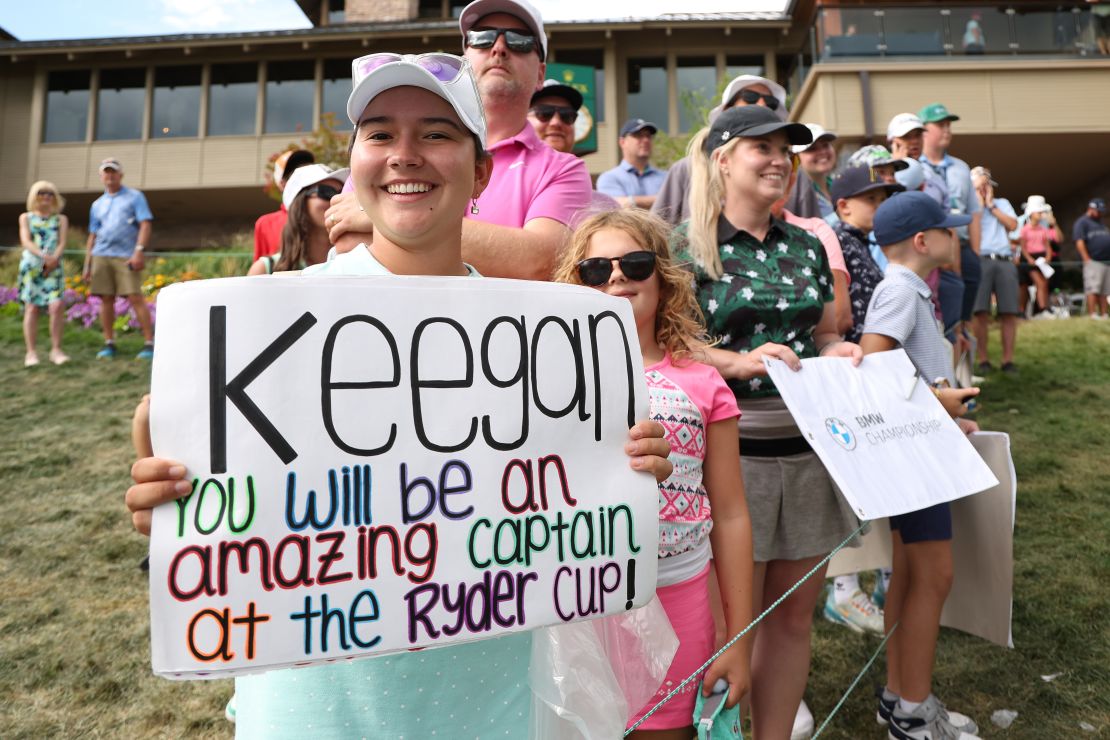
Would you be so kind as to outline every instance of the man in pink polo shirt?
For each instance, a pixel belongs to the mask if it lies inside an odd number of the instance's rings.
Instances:
[[[466,56],[473,69],[486,114],[488,146],[495,165],[490,183],[463,222],[463,258],[485,276],[548,280],[559,252],[568,237],[575,214],[590,203],[592,185],[584,163],[573,155],[554,151],[536,135],[527,118],[533,92],[543,86],[547,41],[541,15],[527,0],[475,0],[465,7],[459,19]],[[365,233],[373,228],[364,214],[359,214],[352,195],[337,196],[326,217],[332,241],[368,241]]]

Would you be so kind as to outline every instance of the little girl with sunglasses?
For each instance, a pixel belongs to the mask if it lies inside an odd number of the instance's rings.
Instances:
[[[644,211],[618,210],[592,216],[580,225],[554,276],[557,281],[588,285],[631,302],[645,367],[651,417],[663,425],[672,448],[673,474],[659,485],[660,527],[657,593],[681,643],[665,680],[655,696],[630,721],[632,725],[713,654],[715,632],[710,603],[710,561],[714,562],[727,634],[735,635],[751,621],[753,556],[750,525],[740,471],[737,422],[740,413],[734,398],[718,371],[702,361],[707,343],[689,275],[671,260],[667,224]],[[636,730],[651,730],[651,738],[689,738],[698,684],[693,681]],[[733,707],[748,689],[750,648],[745,638],[727,651],[701,676],[704,686],[711,687],[722,677],[730,686],[726,706]]]
[[[298,270],[325,262],[331,246],[325,222],[325,215],[332,197],[339,193],[350,169],[333,170],[322,163],[299,167],[290,177],[283,192],[283,202],[288,212],[288,218],[282,232],[281,248],[278,253],[261,257],[249,268],[248,275],[259,275]]]

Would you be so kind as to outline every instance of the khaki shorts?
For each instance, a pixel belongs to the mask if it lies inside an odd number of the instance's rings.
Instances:
[[[1083,264],[1083,281],[1085,294],[1093,294],[1105,296],[1110,295],[1110,265],[1091,259]]]
[[[126,296],[140,294],[142,289],[143,271],[133,271],[129,268],[127,259],[101,256],[92,256],[90,294],[101,296],[109,295],[116,296]]]
[[[859,527],[859,522],[843,497],[836,489],[824,466],[815,453],[809,452],[781,457],[744,457],[741,443],[742,474],[751,522],[755,562],[767,562],[773,560],[799,560],[829,553]],[[858,538],[850,546],[858,546]]]

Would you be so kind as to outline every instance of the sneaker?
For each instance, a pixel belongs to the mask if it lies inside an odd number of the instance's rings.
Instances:
[[[154,355],[154,349],[152,344],[145,344],[136,357],[137,360],[151,360]]]
[[[1013,362],[1007,362],[1002,364],[1001,369],[1003,373],[1010,374],[1016,374],[1018,370],[1016,366]]]
[[[879,702],[876,718],[877,724],[886,726],[889,722],[894,708],[898,705],[899,697],[884,686],[876,687],[875,695]]]
[[[989,361],[984,361],[979,363],[976,367],[977,372],[981,374],[989,373],[993,371],[993,367]]]
[[[26,353],[25,357],[25,361],[24,365],[28,368],[36,366],[40,364],[40,359],[36,352],[31,351]]]
[[[112,343],[106,343],[96,355],[97,359],[114,359],[117,354],[116,346]]]
[[[882,611],[876,607],[869,597],[860,590],[854,592],[848,602],[842,604],[836,602],[834,592],[830,589],[824,605],[823,614],[828,621],[846,626],[853,631],[859,633],[869,632],[883,635],[885,631]]]
[[[60,350],[51,350],[49,357],[52,363],[56,365],[63,365],[70,361],[70,357]]]
[[[943,704],[931,693],[913,712],[904,712],[898,704],[891,710],[888,732],[888,740],[981,740],[977,735],[978,727],[971,719],[961,714],[948,712]]]
[[[815,728],[814,717],[803,699],[800,703],[797,710],[790,738],[792,740],[808,740],[811,738]]]
[[[885,607],[886,589],[882,575],[880,571],[876,571],[876,580],[875,585],[870,595],[871,601],[877,608],[881,610]],[[885,626],[884,631],[885,634]]]

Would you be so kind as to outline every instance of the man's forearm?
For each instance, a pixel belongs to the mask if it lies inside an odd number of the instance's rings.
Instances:
[[[149,246],[149,241],[152,229],[151,228],[151,223],[149,220],[140,222],[139,232],[137,239],[136,246],[141,245],[145,248],[145,247]]]
[[[560,227],[563,233],[561,239],[558,233],[559,229],[550,229],[551,233],[543,233],[525,228],[506,227],[467,219],[463,223],[463,259],[485,276],[537,280],[549,280],[569,231],[565,226]]]

